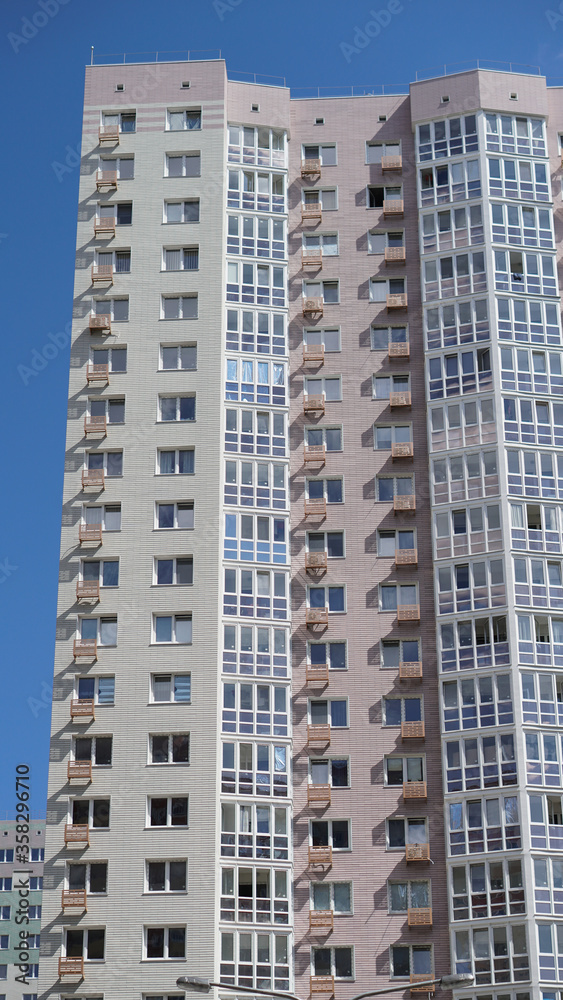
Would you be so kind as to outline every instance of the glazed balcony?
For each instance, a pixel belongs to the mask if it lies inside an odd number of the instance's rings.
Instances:
[[[96,177],[96,187],[98,191],[107,190],[117,190],[118,185],[117,182],[117,171],[98,170]]]
[[[398,293],[396,294],[387,294],[386,301],[387,310],[403,309],[408,310],[408,300],[407,293]]]
[[[321,608],[306,608],[306,625],[311,627],[320,626],[328,626],[328,607]]]
[[[63,957],[58,959],[58,973],[59,977],[70,976],[84,978],[84,958],[71,958]]]
[[[320,345],[304,346],[303,349],[303,363],[317,363],[324,364],[324,345]]]
[[[420,605],[416,604],[411,605],[398,605],[397,610],[397,619],[399,623],[404,622],[420,622]]]
[[[88,385],[95,384],[105,386],[109,385],[109,364],[99,364],[89,363],[87,367],[86,376]]]
[[[84,432],[85,436],[92,434],[106,436],[107,434],[107,419],[105,415],[91,415],[85,417],[84,424]]]
[[[408,800],[423,801],[427,799],[427,783],[424,781],[410,781],[403,783],[403,800]]]
[[[322,256],[322,252],[320,247],[312,248],[302,249],[302,267],[313,267],[317,269],[322,269],[323,265]]]
[[[322,317],[323,311],[324,302],[322,297],[310,297],[302,296],[302,315],[308,315],[317,314]]]
[[[91,280],[92,284],[101,283],[107,283],[113,286],[113,265],[92,265],[91,272]]]
[[[100,126],[98,134],[100,144],[106,143],[119,144],[120,138],[119,128],[117,124],[110,126]]]
[[[334,976],[310,976],[310,995],[313,997],[319,996],[328,997],[334,996]]]
[[[64,840],[65,844],[84,844],[89,846],[89,829],[88,825],[82,824],[78,825],[66,824],[64,832]]]
[[[328,784],[317,785],[309,784],[307,788],[307,801],[309,805],[320,805],[325,806],[331,804],[331,786]]]
[[[409,722],[401,722],[401,735],[402,741],[413,739],[421,740],[425,740],[425,723],[422,721],[413,721]]]
[[[320,178],[321,174],[321,162],[320,158],[311,158],[307,159],[302,159],[301,164],[301,176],[304,177],[316,176]]]
[[[305,415],[310,414],[318,414],[320,415],[325,413],[325,402],[323,394],[305,394],[303,400],[303,411]]]
[[[92,764],[91,759],[87,761],[69,761],[67,767],[67,777],[69,781],[73,779],[91,781],[92,777]]]
[[[400,443],[392,443],[391,451],[392,461],[403,459],[413,459],[414,455],[414,449],[413,442],[402,442]]]
[[[309,846],[308,851],[308,861],[309,865],[325,865],[332,866],[332,846]]]
[[[87,658],[97,660],[97,641],[88,642],[80,639],[75,639],[73,645],[73,653],[74,659]]]
[[[422,666],[422,662],[418,661],[411,662],[400,662],[399,667],[399,680],[421,680],[423,675]]]
[[[67,909],[78,909],[87,911],[87,896],[85,888],[84,890],[63,890],[61,897],[61,907],[63,911]]]
[[[395,567],[406,566],[418,566],[418,554],[417,549],[414,548],[410,549],[395,549]]]
[[[308,571],[318,572],[319,571],[327,571],[327,552],[318,551],[312,552],[308,551],[305,555],[305,569]]]
[[[430,861],[430,852],[429,843],[423,844],[414,844],[406,845],[405,852],[405,859],[407,863],[414,862]]]
[[[306,663],[306,683],[313,685],[315,684],[324,685],[329,683],[329,673],[328,664],[312,664]]]
[[[92,333],[102,332],[111,333],[111,314],[91,314],[89,320],[89,328]]]
[[[323,933],[330,933],[334,928],[334,915],[332,910],[310,910],[309,915],[309,931],[320,931]]]
[[[71,699],[70,716],[72,720],[95,720],[95,707],[93,699]]]
[[[404,512],[416,512],[416,499],[415,495],[409,494],[405,494],[403,495],[395,495],[393,501],[393,508],[395,513]]]
[[[307,745],[326,745],[330,743],[331,737],[331,729],[330,724],[327,723],[323,724],[308,724],[307,729]]]
[[[393,156],[381,156],[381,168],[382,172],[393,171],[402,172],[402,155],[395,155]]]
[[[98,469],[96,470],[84,470],[82,473],[82,486],[83,490],[87,488],[92,488],[98,491],[105,490],[105,478],[103,469]]]
[[[396,247],[386,247],[385,249],[384,258],[386,263],[406,262],[406,248],[403,246],[398,246]]]
[[[94,236],[115,237],[116,223],[115,217],[102,217],[100,218],[96,217],[94,221]]]
[[[401,342],[390,342],[388,346],[388,355],[389,359],[398,359],[403,358],[410,359],[410,344]]]
[[[102,524],[79,524],[79,543],[84,544],[89,543],[102,544]]]
[[[383,213],[384,217],[403,217],[404,213],[404,201],[401,199],[385,199],[383,203]]]
[[[325,443],[321,445],[305,445],[304,448],[303,458],[304,464],[315,464],[317,463],[324,464],[326,459],[326,448]]]
[[[305,500],[304,505],[304,517],[319,517],[324,518],[326,517],[327,509],[326,499],[313,500]]]

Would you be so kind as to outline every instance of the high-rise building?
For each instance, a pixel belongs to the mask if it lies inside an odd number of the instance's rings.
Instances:
[[[45,996],[139,1000],[178,998],[177,976],[200,975],[239,985],[337,1000],[392,983],[409,995],[421,980],[453,972],[475,976],[457,995],[465,1000],[561,1000],[563,987],[563,576],[563,369],[557,260],[563,124],[562,93],[539,76],[478,70],[421,81],[399,94],[293,98],[287,88],[228,80],[224,61],[92,65],[86,72],[48,809],[40,987]]]

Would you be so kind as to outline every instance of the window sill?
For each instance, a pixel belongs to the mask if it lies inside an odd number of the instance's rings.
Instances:
[[[170,584],[163,584],[153,583],[150,588],[155,588],[159,589],[170,588],[191,587],[195,584],[180,584],[176,583]],[[179,530],[177,529],[160,529],[163,530]]]
[[[188,890],[145,890],[142,894],[144,896],[150,897],[159,896],[159,897],[166,896],[188,896]]]
[[[197,273],[199,270],[199,268],[185,268],[173,269],[161,268],[160,271],[161,274],[168,273],[178,274],[191,273]]]
[[[192,646],[194,643],[186,643],[164,642],[157,642],[153,640],[150,644],[150,646],[161,647],[167,648],[176,646],[181,647]]]
[[[146,958],[141,959],[141,963],[172,962],[186,962],[186,957],[176,958],[168,958],[164,957],[154,958],[148,958],[144,957]]]

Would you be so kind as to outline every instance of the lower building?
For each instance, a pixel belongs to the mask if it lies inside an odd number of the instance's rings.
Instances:
[[[7,1000],[30,1000],[36,998],[38,981],[45,831],[45,820],[23,822],[23,814],[21,819],[0,821],[0,996]]]

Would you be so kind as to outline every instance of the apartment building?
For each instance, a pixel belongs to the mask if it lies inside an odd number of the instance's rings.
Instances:
[[[79,201],[39,990],[46,997],[178,998],[178,976],[206,976],[224,983],[330,1000],[393,984],[406,996],[430,990],[419,983],[454,971],[475,977],[458,995],[466,1000],[560,1000],[563,985],[561,724],[563,633],[559,456],[563,442],[561,323],[557,265],[563,110],[543,77],[477,70],[416,83],[401,94],[295,99],[287,88],[229,81],[223,61],[87,66]]]
[[[36,1000],[37,992],[45,828],[45,822],[41,820],[30,820],[28,833],[21,833],[19,820],[0,820],[0,989],[3,1000]],[[29,852],[21,853],[21,843],[26,844],[25,837],[29,839]],[[22,939],[22,933],[28,936]]]

